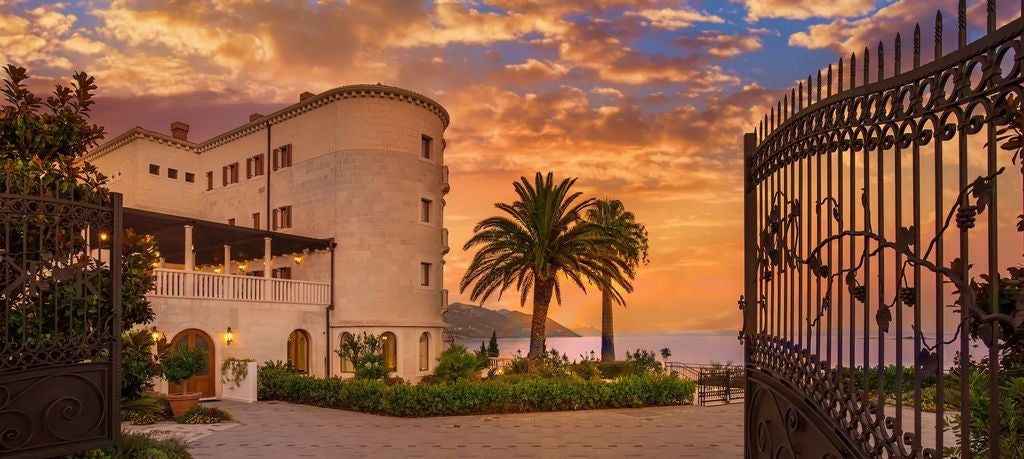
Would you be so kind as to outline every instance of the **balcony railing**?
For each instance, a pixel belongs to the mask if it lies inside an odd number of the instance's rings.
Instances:
[[[163,269],[155,269],[156,281],[153,289],[148,295],[160,297],[195,298],[205,299],[270,302],[326,305],[330,304],[330,284],[303,281],[210,273]]]

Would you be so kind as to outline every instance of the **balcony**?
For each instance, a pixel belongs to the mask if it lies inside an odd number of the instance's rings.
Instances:
[[[149,291],[149,296],[161,297],[281,303],[324,305],[330,305],[330,284],[283,279],[233,275],[203,272],[192,272],[168,269],[154,269],[156,280],[153,290]]]

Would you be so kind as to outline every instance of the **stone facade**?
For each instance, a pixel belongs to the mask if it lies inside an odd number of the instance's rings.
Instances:
[[[333,279],[329,251],[303,254],[301,265],[288,256],[273,258],[271,268],[290,267],[292,279],[333,283],[333,306],[328,324],[326,308],[281,304],[241,304],[237,301],[162,298],[154,300],[158,326],[170,340],[177,331],[192,328],[203,330],[224,348],[223,332],[231,325],[237,341],[216,356],[285,361],[288,333],[302,328],[311,336],[311,373],[342,375],[339,357],[335,353],[342,333],[395,333],[397,340],[397,376],[413,380],[431,372],[443,344],[443,257],[448,249],[443,223],[444,197],[448,189],[443,135],[450,119],[443,107],[426,97],[398,88],[379,85],[357,85],[332,89],[265,116],[254,115],[249,123],[198,144],[187,139],[187,127],[176,122],[173,135],[135,128],[94,149],[84,158],[112,178],[108,187],[124,194],[124,206],[199,219],[259,228],[335,241]],[[430,368],[420,370],[420,337],[425,332],[429,337]],[[275,227],[274,210],[290,206],[291,227]],[[249,271],[264,269],[261,259],[240,262]],[[259,168],[248,160],[262,156],[262,175],[248,174]],[[291,164],[277,152],[288,148]],[[239,262],[226,268],[237,273]],[[224,169],[237,163],[235,172]]]

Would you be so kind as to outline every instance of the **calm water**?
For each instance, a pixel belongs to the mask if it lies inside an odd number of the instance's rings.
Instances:
[[[657,352],[663,348],[669,348],[672,353],[670,360],[685,362],[701,363],[715,361],[741,363],[743,359],[743,350],[735,332],[708,333],[695,332],[691,333],[621,335],[615,337],[617,359],[624,359],[627,350],[631,352],[641,349]],[[547,338],[547,349],[555,349],[567,355],[570,360],[578,360],[580,355],[592,352],[600,358],[600,336],[578,337]],[[498,339],[500,354],[505,357],[514,357],[519,350],[525,356],[529,349],[529,338],[524,338]],[[470,349],[479,349],[481,340],[458,340]]]
[[[616,351],[618,359],[624,359],[626,351],[634,352],[637,348],[657,352],[663,348],[669,348],[672,354],[669,360],[690,363],[732,362],[740,365],[743,361],[743,348],[735,332],[683,332],[685,333],[620,335],[616,337]],[[547,338],[548,349],[555,349],[567,355],[570,360],[578,360],[581,354],[589,355],[591,351],[600,357],[600,337]],[[529,348],[529,338],[498,339],[501,356],[514,357],[519,350],[525,357]],[[903,355],[904,366],[913,366],[915,352],[913,339],[900,341]],[[887,337],[884,341],[886,363],[895,363],[895,355],[898,341],[893,337]],[[955,352],[959,349],[959,342],[945,346],[944,359],[945,367],[952,365]],[[870,365],[877,365],[877,338],[868,339]],[[858,365],[862,363],[863,341],[858,337],[856,343],[856,361]],[[844,337],[843,352],[843,363],[849,362],[849,337]],[[458,340],[470,349],[479,349],[481,340]],[[977,358],[988,351],[981,346],[972,348],[971,354]],[[835,342],[832,351],[833,359],[838,355]],[[927,341],[934,344],[934,336],[927,336]],[[825,354],[825,345],[823,341],[821,353]]]

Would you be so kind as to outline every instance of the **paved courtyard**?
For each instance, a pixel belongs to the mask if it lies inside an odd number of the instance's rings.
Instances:
[[[742,457],[742,404],[707,407],[691,406],[568,412],[469,416],[410,419],[389,417],[276,402],[245,404],[225,401],[212,404],[231,411],[238,423],[230,428],[209,432],[191,442],[191,451],[196,458],[255,457],[491,457],[701,457],[724,458]]]

